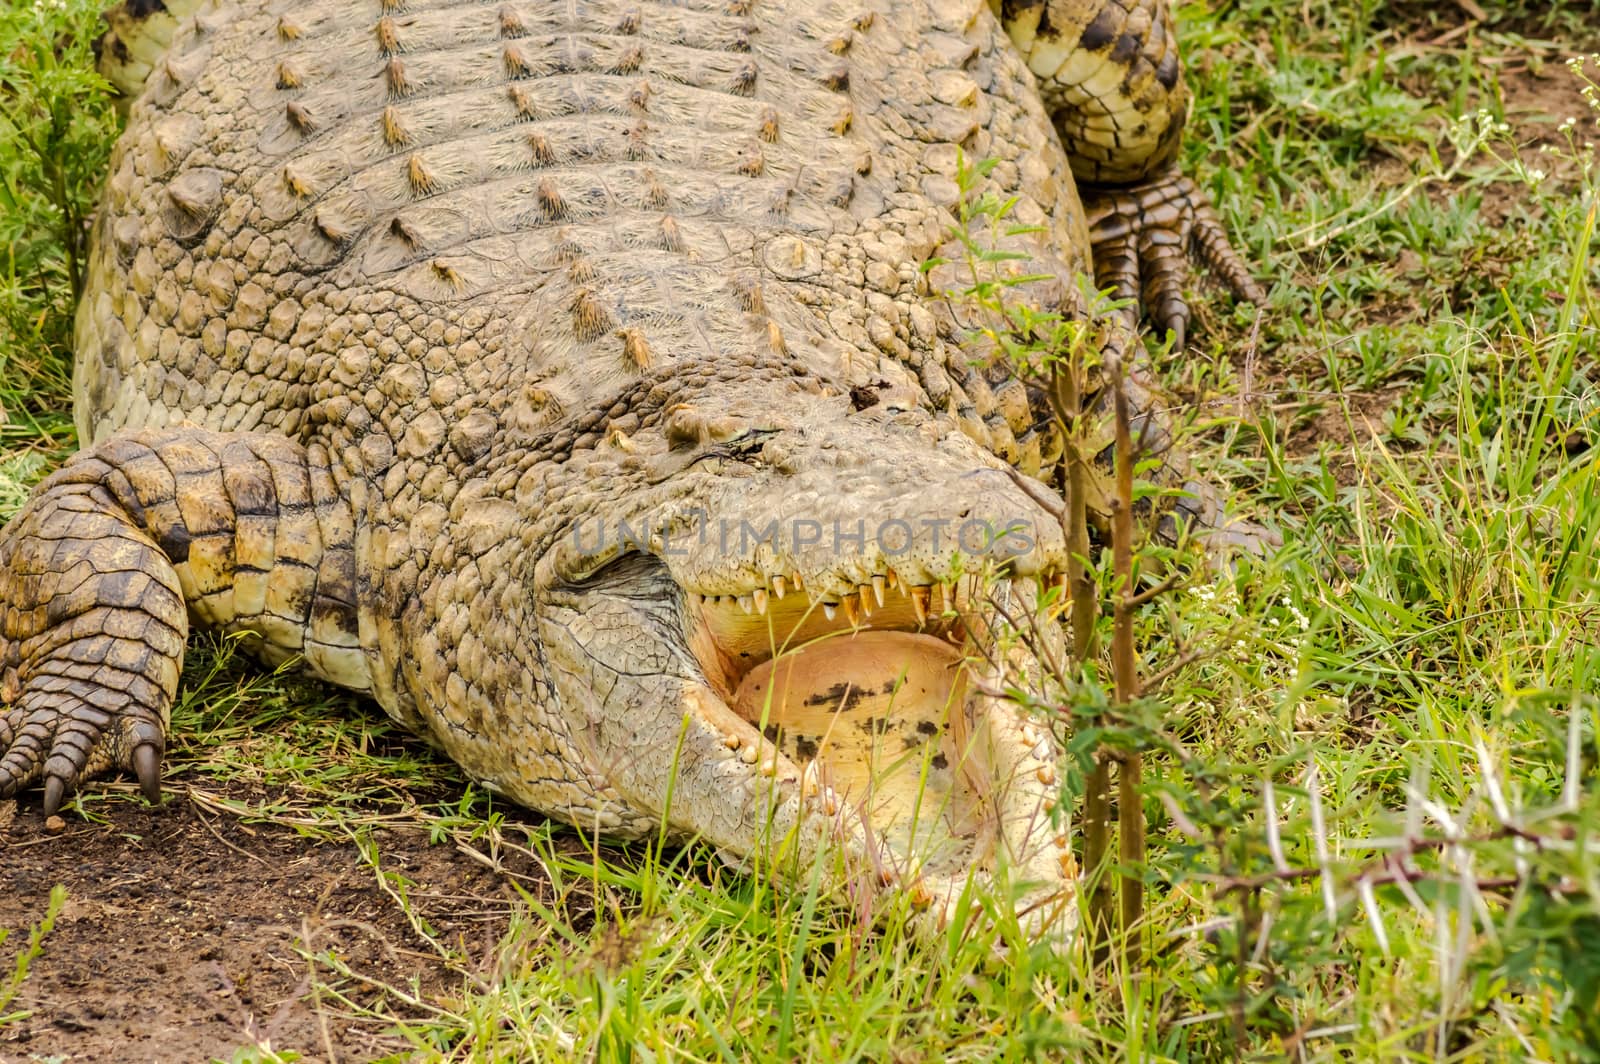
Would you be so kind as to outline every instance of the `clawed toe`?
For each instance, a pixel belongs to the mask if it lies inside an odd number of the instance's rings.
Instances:
[[[161,745],[155,742],[144,742],[135,747],[132,759],[132,766],[145,798],[152,804],[159,804],[161,797]]]
[[[1130,304],[1127,317],[1136,318],[1135,304],[1143,307],[1146,317],[1171,338],[1174,351],[1183,348],[1192,312],[1183,294],[1191,262],[1204,266],[1224,282],[1237,298],[1258,305],[1265,302],[1266,294],[1232,246],[1221,221],[1202,191],[1187,177],[1173,170],[1141,184],[1122,187],[1086,186],[1082,191],[1089,220],[1097,287]]]
[[[121,768],[133,771],[147,800],[158,804],[161,793],[161,760],[165,737],[159,724],[136,715],[111,714],[80,701],[65,706],[15,707],[0,720],[0,797],[9,797],[30,786],[43,785],[43,814],[53,816],[86,778],[108,769]]]

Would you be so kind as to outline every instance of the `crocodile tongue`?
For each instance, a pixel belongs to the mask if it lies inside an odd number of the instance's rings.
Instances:
[[[943,638],[903,631],[863,630],[833,633],[754,667],[743,679],[733,697],[734,710],[759,726],[796,764],[814,763],[823,783],[864,812],[879,836],[901,855],[928,869],[950,870],[969,853],[980,828],[981,796],[961,778],[973,775],[967,749],[968,674],[962,651]]]

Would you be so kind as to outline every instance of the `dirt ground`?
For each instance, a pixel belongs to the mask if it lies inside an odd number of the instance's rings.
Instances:
[[[0,1028],[0,1064],[43,1061],[83,1064],[228,1060],[237,1048],[265,1041],[313,1060],[367,1060],[405,1047],[385,1034],[382,1020],[354,1018],[331,1002],[309,1001],[308,966],[296,947],[338,951],[354,970],[381,983],[406,987],[416,978],[424,1000],[458,993],[462,982],[414,932],[398,903],[386,893],[353,844],[317,843],[281,826],[244,824],[177,793],[156,810],[134,802],[103,803],[109,824],[70,819],[64,834],[46,835],[34,794],[0,833],[0,926],[14,933],[0,948],[0,986],[57,883],[65,885],[69,899],[11,1010],[31,1010],[31,1016]],[[484,956],[505,931],[515,895],[499,874],[446,845],[431,845],[420,831],[379,835],[384,868],[409,879],[412,907],[446,942],[463,944],[469,956]],[[369,986],[347,985],[355,1000],[369,1005],[383,994]]]

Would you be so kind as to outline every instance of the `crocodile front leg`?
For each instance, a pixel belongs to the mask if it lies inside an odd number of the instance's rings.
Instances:
[[[1079,182],[1089,225],[1097,285],[1129,300],[1140,300],[1155,325],[1173,334],[1174,349],[1183,347],[1191,312],[1182,293],[1191,260],[1212,270],[1240,298],[1260,305],[1266,296],[1230,243],[1219,218],[1201,190],[1175,167],[1190,96],[1184,78],[1169,0],[993,0],[1010,37],[1033,72]]]
[[[254,649],[270,663],[301,654],[312,673],[358,690],[367,687],[366,663],[356,637],[352,517],[329,472],[325,456],[280,435],[179,430],[127,433],[82,453],[41,484],[35,497],[0,536],[0,702],[0,797],[43,782],[46,814],[54,814],[66,794],[89,775],[115,768],[133,769],[149,799],[158,799],[161,755],[191,618],[207,626],[255,633]]]

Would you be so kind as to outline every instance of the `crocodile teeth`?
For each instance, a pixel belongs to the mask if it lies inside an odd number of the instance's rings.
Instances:
[[[836,616],[836,605],[828,602],[824,602],[821,604],[825,616],[828,621],[833,621]]]
[[[846,596],[841,603],[847,622],[853,627],[859,623],[858,612],[855,596]]]
[[[762,589],[756,589],[751,595],[756,612],[761,615],[765,615],[768,607],[768,596],[766,591]]]
[[[914,587],[909,590],[913,607],[919,626],[925,625],[927,621],[929,593],[928,589],[924,587]]]
[[[884,577],[875,575],[871,579],[871,583],[873,594],[879,607],[883,606],[885,601],[885,591],[886,583]]]
[[[738,604],[744,613],[748,615],[752,613],[753,605],[751,596],[747,595],[737,597]]]
[[[857,595],[860,601],[861,614],[865,617],[870,617],[873,610],[872,592],[867,585],[859,585]],[[878,605],[882,604],[881,592],[878,596]]]
[[[800,572],[795,572],[792,576],[790,582],[797,591],[804,591],[804,585]]]
[[[900,582],[897,575],[893,569],[889,569],[887,573],[887,587],[892,590],[897,588]]]
[[[783,576],[776,576],[772,578],[772,585],[773,591],[776,596],[780,600],[784,598],[787,592],[787,584]]]

